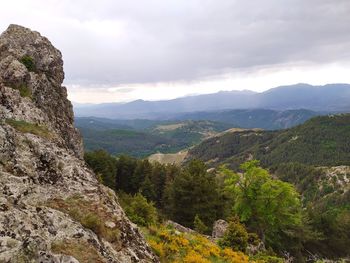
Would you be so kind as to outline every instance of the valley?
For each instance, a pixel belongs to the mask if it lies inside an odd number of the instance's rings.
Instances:
[[[127,154],[137,157],[145,157],[152,154],[159,153],[169,154],[188,149],[204,140],[224,132],[233,128],[248,129],[257,128],[269,130],[274,130],[288,128],[300,124],[314,116],[325,114],[306,110],[300,110],[278,111],[270,110],[257,109],[253,110],[233,110],[206,112],[195,112],[179,115],[175,118],[169,119],[150,120],[146,119],[125,119],[121,120],[92,117],[76,117],[75,121],[75,125],[81,132],[84,138],[85,148],[88,151],[100,149],[104,149],[113,154]]]
[[[283,110],[259,109],[225,109],[223,110],[199,111],[179,113],[157,113],[153,119],[110,119],[94,117],[76,117],[75,124],[80,130],[84,139],[87,161],[97,173],[101,174],[103,182],[121,194],[122,204],[128,215],[142,225],[137,210],[127,203],[142,202],[156,208],[154,212],[201,233],[210,234],[214,218],[224,218],[229,220],[233,209],[247,230],[258,234],[271,249],[281,256],[283,249],[288,249],[297,262],[303,262],[311,255],[315,258],[336,258],[348,256],[347,244],[350,240],[350,224],[349,218],[350,188],[350,114],[301,109]],[[256,194],[261,192],[263,200],[276,191],[283,191],[281,195],[295,192],[295,205],[304,212],[300,213],[295,211],[283,212],[274,211],[270,216],[275,216],[279,213],[293,213],[290,225],[281,226],[283,230],[277,230],[266,240],[256,222],[262,219],[264,212],[248,220],[240,209],[231,206],[237,196],[237,192],[229,194],[228,184],[247,169],[254,171],[252,180],[260,180],[259,175],[264,178],[257,186]],[[174,256],[161,249],[167,246],[166,239],[159,238],[158,233],[148,226],[144,230],[149,236],[152,247],[162,257],[166,257],[165,262]],[[280,185],[275,189],[265,193],[261,186],[273,184]],[[104,163],[116,168],[98,168]],[[277,257],[263,262],[279,262]],[[198,196],[204,193],[203,200],[197,202]],[[279,88],[279,92],[285,92],[287,88]],[[255,256],[263,261],[265,256]],[[256,168],[248,168],[251,164]],[[252,209],[253,204],[246,209]],[[299,236],[296,230],[303,234]]]
[[[202,136],[200,140],[193,140],[191,145],[187,150],[174,153],[155,153],[143,159],[139,159],[122,155],[116,158],[105,152],[98,151],[87,153],[86,158],[87,162],[102,175],[102,180],[108,183],[110,187],[122,192],[121,196],[125,199],[124,207],[131,218],[139,214],[127,204],[135,198],[140,199],[137,193],[153,203],[158,212],[176,222],[206,234],[210,233],[214,218],[230,218],[233,209],[245,226],[248,232],[253,230],[272,249],[280,256],[284,249],[288,249],[296,260],[302,262],[311,255],[317,258],[338,258],[347,256],[350,237],[349,205],[350,201],[350,161],[349,157],[350,147],[350,114],[329,115],[312,117],[304,123],[285,129],[275,130],[228,128],[217,123],[214,129],[211,121],[188,121],[153,123],[143,129],[168,138],[180,133],[183,137],[192,132]],[[269,216],[281,216],[289,214],[292,218],[284,218],[290,223],[282,223],[282,229],[268,230],[266,235],[272,235],[265,240],[265,234],[260,233],[261,228],[255,224],[264,217],[265,210],[247,220],[243,208],[231,207],[232,202],[242,202],[236,197],[238,192],[231,193],[229,184],[238,178],[250,180],[243,183],[248,187],[257,179],[252,194],[261,195],[261,202],[270,195],[279,194],[280,198],[273,197],[269,203],[264,204],[264,209],[283,196],[296,195],[286,202],[292,202],[296,210],[281,213],[274,205],[270,208],[272,212]],[[166,247],[166,241],[155,236],[160,234],[148,227],[145,230],[154,249],[168,258],[172,258],[172,254],[168,254],[159,247]],[[99,164],[113,162],[116,172],[105,168],[101,170]],[[267,192],[261,187],[271,187],[271,184],[277,184]],[[241,173],[247,173],[245,177],[241,177]],[[244,202],[254,202],[250,198]],[[238,188],[234,191],[246,191]],[[262,254],[256,258],[263,259]],[[247,206],[248,211],[253,206]],[[142,223],[135,218],[135,222]],[[288,229],[287,234],[283,229]]]

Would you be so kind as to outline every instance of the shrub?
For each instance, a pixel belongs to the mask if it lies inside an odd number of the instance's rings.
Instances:
[[[21,98],[22,97],[27,97],[31,99],[32,99],[32,92],[30,88],[28,88],[25,84],[21,84],[19,85],[15,85],[11,87],[14,89],[15,89],[19,90]]]
[[[21,63],[26,66],[26,67],[29,71],[34,72],[36,70],[36,66],[34,60],[31,56],[27,55],[26,55],[24,56],[20,59],[20,61]]]
[[[221,248],[215,243],[204,236],[198,234],[188,233],[181,233],[171,228],[159,225],[146,228],[148,229],[143,228],[145,236],[151,247],[160,258],[160,262],[164,262],[181,263],[179,262],[197,263],[201,262],[206,263],[210,262],[223,263],[235,263],[237,262],[248,263],[248,256],[241,252],[234,251],[230,248]]]
[[[259,238],[259,236],[255,233],[248,233],[248,243],[254,246],[258,246],[261,241]]]
[[[82,216],[82,217],[80,220],[81,224],[85,227],[92,230],[94,232],[99,235],[102,233],[103,224],[100,219],[96,214],[92,213],[88,213],[88,214]]]
[[[185,257],[183,262],[186,263],[210,263],[210,261],[202,257],[200,254],[193,251],[191,251],[185,256],[187,257]]]
[[[245,251],[247,247],[248,243],[248,234],[244,226],[239,222],[238,218],[233,218],[229,223],[228,227],[223,237],[219,241],[219,245],[224,248],[227,247],[231,248],[234,250]]]
[[[248,263],[249,261],[249,257],[241,252],[237,252],[232,250],[233,249],[225,248],[222,252],[222,257],[230,262],[234,263],[239,262],[244,262]]]
[[[269,255],[265,253],[259,253],[256,255],[252,256],[252,258],[255,262],[260,263],[260,262],[267,263],[282,263],[286,261],[282,258],[280,258],[278,257],[273,255]]]
[[[198,215],[196,215],[194,221],[194,227],[195,231],[197,231],[199,233],[203,234],[207,232],[208,231],[208,227],[202,222]]]
[[[142,194],[138,193],[133,196],[124,193],[120,193],[119,196],[121,200],[121,204],[126,213],[130,220],[136,224],[143,226],[146,226],[154,224],[157,222],[157,211],[154,206],[153,202],[148,202],[146,198]]]

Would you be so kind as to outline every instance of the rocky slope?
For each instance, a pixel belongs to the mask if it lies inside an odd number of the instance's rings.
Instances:
[[[82,140],[73,125],[73,115],[71,103],[67,99],[66,88],[61,86],[64,78],[62,54],[44,37],[37,32],[15,25],[11,25],[0,37],[0,262],[158,262],[135,225],[128,220],[118,203],[117,198],[113,192],[100,184],[91,170],[87,168],[82,158]]]

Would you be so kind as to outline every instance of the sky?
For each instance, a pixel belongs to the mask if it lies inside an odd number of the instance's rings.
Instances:
[[[0,14],[0,31],[4,31],[10,24],[19,24],[35,30],[48,37],[51,41],[63,54],[65,73],[64,85],[68,88],[69,99],[77,103],[123,102],[139,99],[152,100],[168,99],[190,95],[212,93],[223,90],[240,90],[247,89],[260,92],[277,86],[299,83],[308,83],[314,85],[321,85],[329,83],[350,83],[350,0],[164,0],[100,0],[96,1],[82,0],[12,0],[1,3]]]

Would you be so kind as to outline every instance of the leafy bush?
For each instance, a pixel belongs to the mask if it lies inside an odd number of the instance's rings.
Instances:
[[[229,176],[226,180],[226,190],[234,196],[233,209],[235,213],[239,216],[241,221],[246,223],[251,230],[257,233],[263,242],[272,247],[277,246],[281,247],[286,246],[284,249],[291,246],[282,242],[292,239],[286,237],[282,238],[285,233],[292,234],[298,232],[302,222],[301,207],[299,196],[293,185],[272,178],[268,171],[258,166],[259,162],[255,160],[242,164],[240,169],[245,172],[241,175],[222,167],[222,172]]]
[[[230,248],[221,248],[215,243],[203,236],[198,234],[188,233],[180,233],[173,229],[162,226],[153,226],[143,230],[145,233],[145,237],[153,250],[160,258],[160,262],[183,263],[181,262],[194,263],[210,263],[208,262],[226,263],[237,262],[248,263],[249,259],[248,256],[241,252],[234,251]]]
[[[23,56],[20,60],[20,61],[23,65],[24,64],[29,71],[34,72],[36,70],[36,66],[34,60],[31,56],[27,55]]]
[[[195,231],[197,231],[199,233],[203,234],[207,232],[208,231],[208,227],[204,224],[198,215],[196,215],[194,221],[194,227]]]
[[[234,249],[232,250],[244,251],[246,250],[248,243],[248,235],[247,231],[244,226],[240,223],[238,218],[236,217],[230,221],[227,229],[223,237],[219,241],[219,245],[224,248],[227,247]]]
[[[48,138],[48,139],[52,137],[52,135],[48,129],[44,126],[32,123],[28,123],[28,122],[22,120],[6,119],[6,123],[14,128],[19,131],[23,133],[30,133],[44,138]]]
[[[207,259],[206,259],[199,254],[194,251],[191,251],[184,257],[183,262],[186,263],[209,263],[211,262]]]
[[[19,90],[21,98],[22,97],[27,97],[31,99],[32,99],[32,93],[31,89],[24,84],[19,84],[21,85],[13,85],[12,88],[15,89]]]
[[[119,195],[122,207],[131,221],[138,225],[145,226],[151,225],[157,223],[157,211],[154,206],[153,202],[148,202],[146,198],[140,193],[135,194],[134,196],[123,193],[120,193]]]

